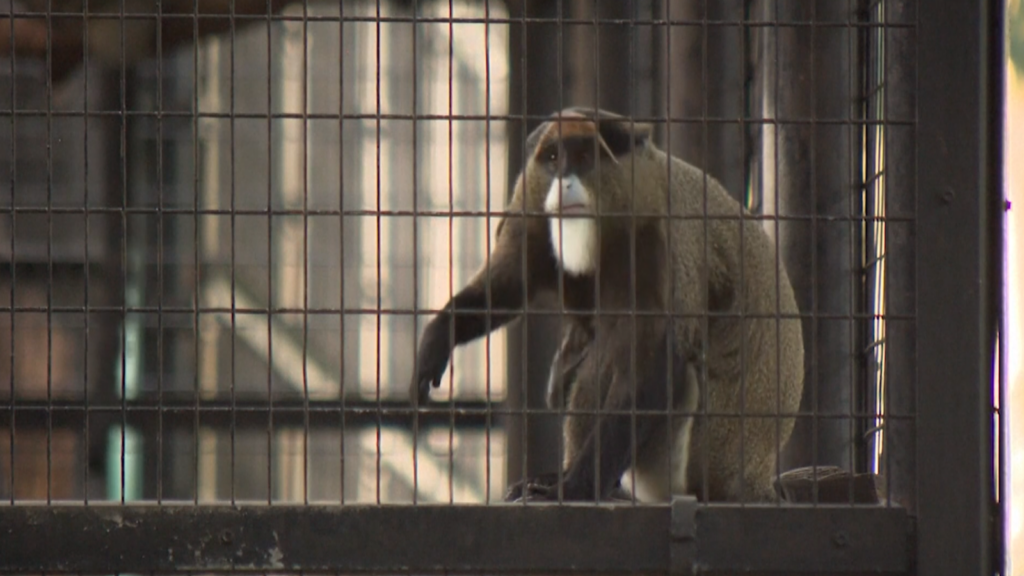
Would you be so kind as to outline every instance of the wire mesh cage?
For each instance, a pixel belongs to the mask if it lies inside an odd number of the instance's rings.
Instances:
[[[913,0],[548,2],[531,0],[179,1],[0,0],[0,405],[0,572],[529,572],[981,574],[999,572],[1002,507],[995,357],[999,309],[999,153],[992,65],[1001,54],[997,2],[930,9]],[[566,213],[571,194],[582,194],[583,220]]]

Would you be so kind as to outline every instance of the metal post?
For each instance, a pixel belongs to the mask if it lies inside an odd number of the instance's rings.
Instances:
[[[855,20],[854,3],[830,0],[817,2],[787,1],[765,6],[759,18],[776,24],[763,32],[765,78],[762,97],[768,100],[765,112],[776,120],[774,127],[764,129],[763,163],[774,168],[774,178],[768,176],[763,183],[764,212],[797,218],[779,222],[780,250],[802,311],[806,356],[805,392],[801,411],[812,413],[812,418],[799,418],[783,459],[782,469],[811,465],[833,465],[854,470],[855,426],[851,419],[854,398],[860,395],[858,328],[854,315],[859,307],[859,217],[861,212],[854,168],[859,157],[859,139],[853,123],[857,118],[858,77],[853,73],[857,36],[853,27],[841,25]]]
[[[626,23],[602,23],[607,20],[651,20],[654,4],[649,0],[600,3],[525,1],[509,3],[510,15],[511,115],[542,116],[572,105],[599,106],[625,115],[648,116],[653,114],[655,93],[654,70],[642,62],[650,62],[654,36],[652,26],[641,27]],[[530,414],[531,410],[543,407],[549,366],[560,337],[560,321],[557,317],[532,315],[509,329],[509,380],[508,401],[515,415],[508,420],[508,478],[511,483],[539,473],[555,471],[561,464],[560,425],[557,415]],[[509,124],[511,182],[524,163],[523,143],[526,135],[541,121],[532,119],[525,122],[513,121]],[[550,19],[550,23],[515,23],[522,16]],[[558,20],[560,16],[577,20],[596,20],[597,24],[583,23],[566,24]],[[623,80],[635,85],[633,89],[622,90]],[[552,304],[545,301],[536,308],[547,308]]]
[[[1001,150],[1002,126],[1003,8],[1000,1],[967,3],[946,2],[941,9],[917,9],[918,72],[916,92],[920,95],[917,113],[917,280],[918,302],[917,337],[918,373],[916,436],[917,460],[916,508],[918,530],[917,573],[926,576],[992,574],[996,570],[993,530],[1000,520],[993,498],[993,366],[1000,284],[1002,206]]]
[[[747,184],[747,125],[738,119],[745,117],[746,83],[748,66],[745,47],[747,33],[741,24],[720,24],[724,22],[742,22],[745,16],[745,0],[716,1],[703,3],[664,2],[657,13],[673,23],[662,36],[661,52],[665,61],[659,72],[660,92],[659,107],[673,122],[661,133],[667,152],[701,168],[720,181],[735,198],[743,201]]]
[[[545,386],[549,366],[558,342],[558,318],[532,315],[508,327],[508,387],[507,400],[512,413],[507,420],[508,455],[507,476],[509,483],[557,469],[560,464],[556,439],[560,437],[560,428],[556,417],[529,416],[531,409],[544,406]],[[512,23],[509,30],[510,88],[510,116],[548,114],[558,109],[560,84],[558,59],[560,29],[556,23],[560,3],[534,0],[509,1],[509,12]],[[527,134],[538,124],[537,120],[511,120],[508,125],[510,181],[509,194],[512,194],[516,176],[523,166],[527,152],[523,147]],[[517,23],[516,18],[551,18],[551,24]]]
[[[885,58],[876,63],[883,68],[877,79],[883,83],[879,119],[884,122],[882,141],[884,148],[881,157],[883,164],[875,168],[873,177],[883,179],[884,203],[880,207],[884,216],[884,253],[880,262],[884,275],[884,292],[878,295],[884,303],[884,331],[880,342],[867,344],[885,346],[881,368],[884,380],[870,395],[869,409],[875,409],[875,394],[880,394],[884,409],[881,432],[883,440],[878,466],[884,480],[883,488],[891,502],[915,511],[914,489],[916,472],[913,416],[915,412],[916,329],[912,318],[916,310],[915,211],[916,174],[914,161],[915,137],[913,122],[916,107],[915,86],[916,57],[913,25],[915,14],[914,0],[889,0],[882,5],[881,51]]]

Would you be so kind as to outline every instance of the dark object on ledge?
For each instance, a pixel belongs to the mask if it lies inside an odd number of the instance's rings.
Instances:
[[[878,475],[868,473],[859,473],[855,474],[835,466],[799,467],[782,473],[774,482],[775,489],[784,500],[794,503],[837,503],[876,504],[880,503]]]

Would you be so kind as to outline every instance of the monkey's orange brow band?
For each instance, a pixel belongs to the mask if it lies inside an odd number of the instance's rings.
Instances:
[[[556,119],[548,122],[548,126],[538,144],[537,149],[541,149],[547,144],[560,138],[566,138],[578,136],[596,136],[600,145],[612,160],[616,163],[618,162],[610,148],[600,135],[597,125],[592,121],[574,113],[565,113],[561,120]]]

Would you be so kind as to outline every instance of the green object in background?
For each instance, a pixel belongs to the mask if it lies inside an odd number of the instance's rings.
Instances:
[[[142,466],[143,460],[141,435],[134,428],[113,426],[108,431],[107,472],[107,496],[112,501],[125,501],[140,500],[142,496]],[[122,437],[124,450],[122,451]]]

